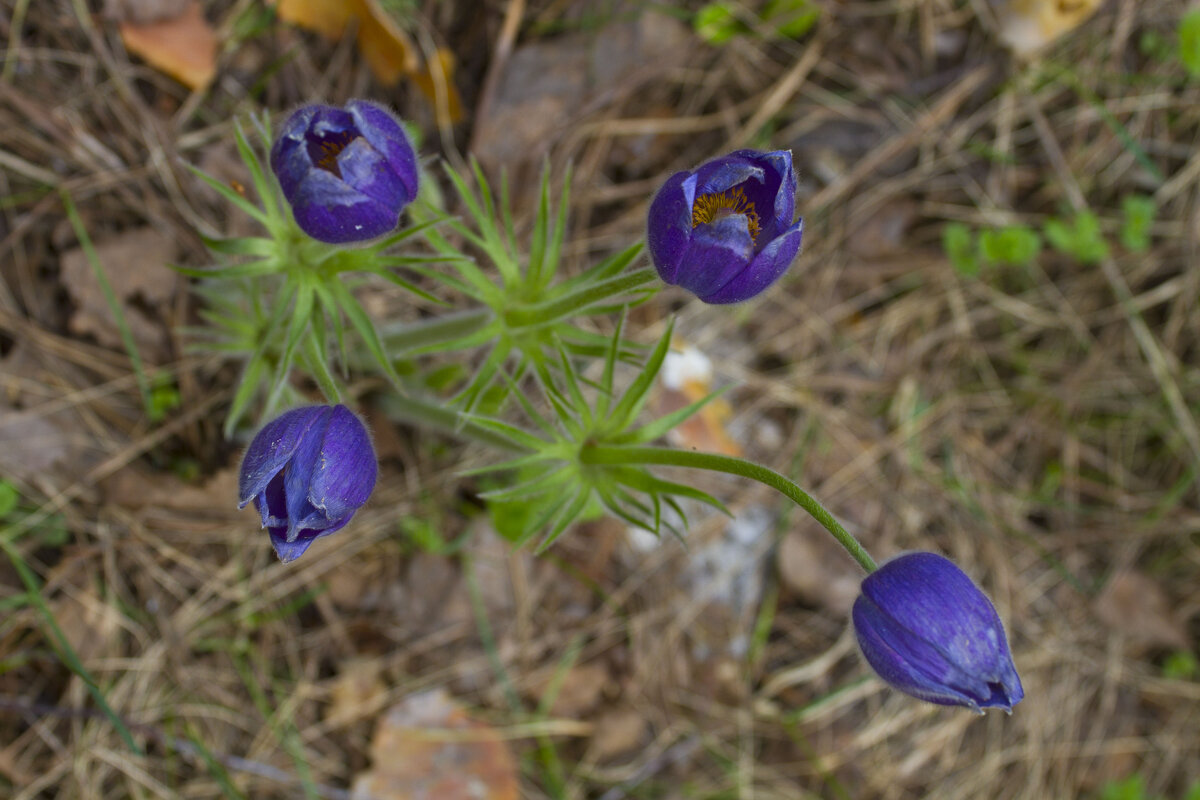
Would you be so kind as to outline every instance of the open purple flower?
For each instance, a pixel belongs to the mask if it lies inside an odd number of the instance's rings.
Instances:
[[[1025,696],[1010,653],[1002,623],[991,602],[961,569],[941,555],[925,552],[904,553],[882,565],[863,580],[862,591],[853,608],[852,617],[860,648],[871,667],[891,686],[916,698],[943,705],[963,705],[981,713],[983,708],[996,707],[1009,711]]]
[[[343,405],[323,405],[295,409],[282,414],[261,429],[252,441],[244,457],[239,478],[239,509],[253,500],[279,558],[286,564],[302,555],[315,540],[340,530],[369,498],[377,477],[376,458],[367,432],[362,422]]]
[[[740,150],[669,178],[651,202],[648,217],[648,244],[651,258],[663,281],[684,287],[705,302],[715,304],[737,303],[760,294],[786,271],[800,249],[803,220],[794,221],[796,181],[790,151],[763,152]]]
[[[321,105],[304,106],[292,114],[284,123],[271,151],[270,162],[299,227],[313,238],[329,243],[365,242],[396,228],[401,211],[417,196],[418,171],[415,153],[401,124],[387,110],[369,101],[353,100],[344,109]]]

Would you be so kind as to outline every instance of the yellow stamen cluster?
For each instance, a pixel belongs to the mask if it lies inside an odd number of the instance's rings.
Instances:
[[[720,193],[700,195],[694,202],[692,212],[692,227],[694,228],[703,223],[710,223],[726,216],[737,214],[743,215],[747,218],[748,229],[752,242],[756,241],[761,228],[759,216],[752,201],[747,198],[742,187],[738,186]]]
[[[341,174],[337,161],[338,155],[353,141],[358,138],[353,132],[343,132],[325,137],[315,144],[316,153],[310,148],[310,154],[313,158],[314,164],[318,168],[332,173],[340,178]]]

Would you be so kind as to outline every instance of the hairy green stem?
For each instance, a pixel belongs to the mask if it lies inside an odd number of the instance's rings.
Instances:
[[[657,278],[657,274],[654,269],[644,268],[593,284],[564,296],[530,306],[512,309],[505,313],[505,324],[510,328],[515,328],[546,324],[567,316],[595,303],[635,289]]]
[[[402,354],[407,351],[462,339],[482,329],[492,322],[495,316],[491,309],[484,307],[456,313],[427,318],[414,323],[384,325],[380,326],[380,336],[389,354],[394,356]]]
[[[527,448],[499,432],[478,424],[454,409],[407,395],[401,395],[397,386],[397,392],[385,396],[381,401],[386,412],[393,417],[427,428],[437,430],[455,437],[468,439],[497,448],[503,451],[518,453],[529,452]]]
[[[649,446],[612,446],[586,445],[580,451],[579,456],[581,463],[598,465],[647,464],[668,465],[721,472],[755,480],[782,493],[806,511],[830,533],[866,572],[874,572],[876,564],[867,551],[818,501],[780,473],[745,460],[716,454]]]

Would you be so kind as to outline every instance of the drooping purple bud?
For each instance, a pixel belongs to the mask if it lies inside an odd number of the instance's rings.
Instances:
[[[651,258],[663,281],[684,287],[709,304],[730,304],[756,297],[785,273],[800,249],[804,220],[794,221],[796,182],[790,151],[765,152],[742,150],[708,162],[693,171],[678,172],[666,181],[650,205],[646,238]]]
[[[416,196],[418,188],[418,167],[415,154],[401,123],[380,105],[355,99],[342,108],[314,104],[296,110],[284,123],[270,153],[270,163],[300,229],[314,238],[327,243],[346,243],[369,240],[395,229],[401,212]]]
[[[963,705],[981,713],[984,708],[994,707],[1010,711],[1024,696],[999,616],[990,601],[962,570],[940,554],[916,551],[895,557],[866,577],[851,616],[861,650],[870,666],[892,687],[917,698],[941,705]]]
[[[286,564],[302,555],[315,540],[340,530],[371,495],[377,476],[376,458],[366,428],[358,418],[343,405],[296,408],[284,413],[263,427],[252,441],[244,457],[239,478],[239,509],[253,501],[279,558]]]

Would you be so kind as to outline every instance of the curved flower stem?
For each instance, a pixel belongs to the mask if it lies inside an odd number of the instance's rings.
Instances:
[[[760,465],[741,459],[715,454],[647,446],[605,446],[588,444],[580,450],[579,456],[581,463],[601,465],[636,464],[660,464],[721,472],[752,479],[779,491],[805,510],[831,534],[866,572],[874,572],[876,563],[858,541],[815,499],[783,475]]]

